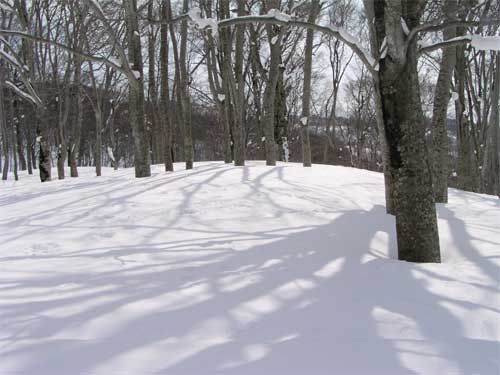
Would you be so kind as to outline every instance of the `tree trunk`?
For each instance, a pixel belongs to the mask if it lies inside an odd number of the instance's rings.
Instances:
[[[19,162],[19,166],[21,171],[25,171],[27,168],[27,164],[25,155],[25,151],[23,139],[23,131],[26,127],[25,116],[20,110],[21,102],[16,100],[13,104],[14,106],[14,113],[15,131],[17,151],[18,158]]]
[[[432,183],[432,175],[427,153],[424,122],[420,97],[417,64],[418,57],[416,40],[410,43],[405,55],[405,36],[401,27],[401,17],[411,27],[416,27],[421,16],[418,4],[408,0],[401,9],[391,3],[374,2],[376,40],[380,41],[386,39],[388,51],[386,58],[381,58],[378,77],[384,127],[389,156],[389,170],[394,183],[394,205],[399,259],[414,262],[440,262],[440,255],[438,229]]]
[[[457,123],[457,147],[458,157],[457,164],[458,187],[463,190],[472,190],[472,185],[470,167],[471,161],[468,124],[467,121],[465,101],[465,63],[464,46],[456,47],[457,53],[455,75],[455,82],[458,93],[458,97],[455,101],[455,115]]]
[[[103,117],[102,113],[102,109],[99,103],[95,112],[96,128],[96,140],[94,153],[95,165],[96,175],[97,177],[101,176],[102,170],[101,166],[102,164],[102,117]]]
[[[138,178],[151,176],[149,138],[145,123],[144,102],[143,64],[142,57],[141,40],[139,31],[137,9],[137,0],[123,0],[126,13],[126,19],[127,27],[129,60],[135,75],[135,80],[130,82],[129,88],[130,114],[130,119],[133,132],[134,144],[134,156],[135,176]]]
[[[76,86],[76,120],[75,127],[72,133],[72,138],[69,146],[68,161],[70,168],[70,176],[74,178],[78,177],[78,168],[77,159],[79,152],[81,137],[81,132],[83,121],[83,89],[81,81],[81,72],[82,62],[80,58],[75,58],[75,66],[74,83]]]
[[[45,114],[45,110],[41,110],[40,117],[38,124],[37,133],[37,140],[39,147],[39,173],[41,182],[51,181],[51,169],[52,167],[50,151],[50,146],[48,134],[48,126],[46,123]]]
[[[6,121],[6,116],[4,94],[4,84],[3,86],[4,78],[4,67],[2,63],[0,66],[0,126],[2,138],[2,148],[4,159],[2,174],[2,180],[7,180],[8,176],[9,169],[10,163],[10,148],[9,139]]]
[[[233,125],[233,138],[234,146],[233,150],[234,156],[234,164],[237,166],[244,166],[245,162],[245,149],[244,134],[243,130],[244,126],[244,119],[245,91],[244,93],[245,80],[243,70],[244,55],[245,25],[238,25],[236,28],[235,53],[235,66],[234,64],[235,85],[233,85],[234,94],[233,95],[234,120]],[[238,16],[245,16],[245,1],[241,0],[238,0],[237,4]]]
[[[437,82],[434,94],[434,101],[432,123],[432,151],[434,191],[436,202],[443,203],[448,203],[448,170],[449,158],[448,153],[449,147],[448,143],[447,120],[448,105],[451,95],[451,83],[456,57],[456,47],[448,47],[443,50],[442,58]],[[457,0],[445,0],[444,7],[444,11],[447,20],[456,20]],[[456,28],[446,28],[443,32],[444,40],[452,39],[456,36]]]
[[[500,99],[500,52],[496,52],[496,68],[494,82],[494,91],[492,101],[492,109],[489,126],[490,126],[492,133],[491,139],[492,145],[492,166],[491,171],[493,178],[496,193],[500,198],[500,128],[500,117],[499,113]]]
[[[374,80],[375,94],[376,118],[381,150],[384,178],[385,194],[386,212],[391,215],[395,215],[394,198],[394,183],[389,166],[389,150],[386,141],[384,119],[382,105],[380,82],[377,76]],[[370,47],[373,54],[377,56],[383,39],[382,35],[378,35],[375,25],[375,13],[374,2],[369,0],[364,0],[364,7],[368,17],[368,22],[370,34]]]
[[[270,45],[270,49],[271,53],[269,71],[267,78],[266,87],[264,95],[265,99],[264,106],[264,129],[265,143],[266,165],[271,166],[276,166],[276,144],[274,135],[275,129],[275,100],[277,83],[279,72],[279,66],[281,51],[281,40],[282,36],[280,27],[273,25],[266,25],[267,31],[267,35]],[[271,9],[279,9],[279,1],[271,0],[269,3],[269,9],[265,9],[268,11]]]
[[[301,128],[301,136],[303,160],[303,167],[311,167],[312,164],[311,159],[311,151],[309,131],[310,104],[311,96],[311,86],[312,64],[312,53],[314,37],[314,31],[311,29],[307,29],[306,34],[306,38],[304,54],[304,75],[302,103],[302,114],[300,122]],[[308,20],[309,23],[315,23],[316,18],[320,7],[319,0],[312,0]]]
[[[191,121],[191,107],[189,89],[189,78],[187,68],[187,20],[184,19],[181,23],[180,44],[180,77],[182,108],[184,115],[184,152],[186,167],[186,169],[192,169],[194,160],[194,152],[192,136]],[[189,0],[183,0],[183,12],[188,14],[189,8]]]
[[[164,163],[165,171],[173,171],[172,146],[172,129],[171,122],[170,99],[170,92],[168,78],[169,50],[168,47],[168,25],[164,23],[161,25],[160,36],[160,80],[161,90],[160,99],[161,103],[160,114],[160,120],[163,133],[164,143],[163,141]],[[166,1],[163,0],[162,5],[162,19],[166,21],[168,18],[168,10]]]

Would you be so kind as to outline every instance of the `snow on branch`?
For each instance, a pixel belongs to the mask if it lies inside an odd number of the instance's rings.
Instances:
[[[130,67],[127,55],[118,37],[112,27],[109,21],[106,17],[100,5],[97,0],[85,0],[89,6],[93,11],[97,17],[102,23],[114,47],[118,54],[119,59],[122,64],[116,64],[116,60],[111,61],[108,59],[102,59],[99,61],[107,65],[111,66],[126,75],[128,79],[130,84],[135,85],[137,81],[137,76]],[[94,60],[90,59],[92,61],[96,61],[98,60]],[[86,57],[80,56],[84,58]]]
[[[418,33],[425,32],[436,32],[441,31],[445,29],[459,27],[470,27],[493,26],[500,26],[500,19],[487,19],[489,20],[473,21],[445,21],[439,20],[427,22],[412,28],[408,36],[408,44]]]
[[[1,49],[0,50],[0,58],[4,59],[5,60],[9,63],[14,66],[19,70],[21,70],[25,72],[27,72],[27,68],[19,61],[17,57],[12,55]]]
[[[469,34],[469,35],[460,36],[443,41],[428,45],[422,46],[419,51],[420,54],[427,53],[434,51],[438,49],[469,43],[477,50],[482,50],[487,51],[489,50],[500,51],[500,36],[485,36]]]
[[[471,42],[472,46],[473,47],[477,50],[483,50],[487,51],[489,50],[500,51],[500,36],[485,36],[473,35],[472,38]]]
[[[289,15],[281,12],[275,9],[271,9],[266,15],[258,15],[242,16],[221,20],[217,23],[219,27],[227,27],[238,24],[251,23],[270,23],[282,26],[291,26],[302,27],[323,33],[324,34],[334,36],[345,44],[359,57],[362,62],[373,75],[378,69],[378,65],[376,60],[368,51],[364,49],[360,41],[341,27],[338,27],[333,25],[325,26],[296,19]]]
[[[194,23],[196,27],[200,29],[200,30],[204,30],[208,29],[212,31],[213,35],[216,36],[218,35],[218,24],[216,19],[212,18],[201,18],[200,15],[200,10],[196,8],[194,8],[188,12],[188,16],[192,23]]]
[[[38,105],[41,103],[41,99],[37,96],[33,96],[25,92],[19,88],[13,83],[12,82],[7,80],[5,83],[6,86],[11,89],[19,96],[23,98],[28,101],[32,102],[33,104]]]

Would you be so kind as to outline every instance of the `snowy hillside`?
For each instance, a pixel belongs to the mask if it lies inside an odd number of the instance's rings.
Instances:
[[[197,163],[194,170],[166,174],[156,165],[152,178],[134,179],[132,170],[103,170],[104,177],[95,178],[91,169],[81,168],[81,178],[40,184],[36,176],[0,183],[0,374],[144,374],[156,372],[176,374],[500,374],[500,201],[494,197],[450,190],[450,204],[438,206],[443,264],[419,265],[395,261],[395,234],[393,218],[385,214],[382,174],[348,168],[316,165],[310,170],[295,164],[268,167],[254,161],[242,169],[215,162]]]

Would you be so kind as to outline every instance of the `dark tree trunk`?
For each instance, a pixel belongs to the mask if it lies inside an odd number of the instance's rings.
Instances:
[[[161,106],[160,111],[160,121],[164,139],[163,146],[165,171],[173,171],[172,144],[172,133],[170,103],[170,92],[168,78],[169,51],[168,46],[168,25],[162,23],[160,33],[160,87],[161,90],[160,97]],[[166,1],[163,0],[162,5],[162,20],[168,20],[168,9]]]
[[[399,259],[414,262],[440,262],[439,238],[430,164],[426,146],[425,130],[419,88],[417,65],[418,58],[416,41],[410,43],[405,55],[404,50],[405,37],[401,28],[401,17],[411,27],[415,27],[421,18],[418,4],[408,0],[405,4],[404,13],[385,1],[375,2],[374,7],[376,39],[381,40],[387,37],[388,52],[386,58],[381,58],[378,77],[384,127],[389,159],[388,164],[390,174],[394,184],[394,205]]]
[[[311,86],[312,64],[312,53],[314,37],[314,32],[311,28],[306,31],[304,70],[303,94],[302,101],[302,116],[300,122],[301,128],[302,156],[303,166],[306,167],[311,167],[312,163],[311,156],[311,149],[309,131],[310,104],[311,96]],[[308,20],[309,23],[314,23],[320,6],[319,0],[312,0]]]
[[[134,145],[134,158],[135,176],[138,178],[151,176],[150,157],[149,138],[145,122],[144,103],[143,64],[142,57],[141,40],[139,30],[137,8],[137,0],[124,0],[124,4],[126,12],[126,18],[129,49],[129,60],[133,71],[136,76],[134,81],[130,82],[129,98],[130,102],[130,119],[133,131]]]

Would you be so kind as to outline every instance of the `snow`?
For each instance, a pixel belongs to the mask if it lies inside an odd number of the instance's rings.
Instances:
[[[333,25],[328,26],[331,31],[338,33],[341,39],[346,42],[351,44],[351,45],[356,47],[358,50],[364,57],[370,66],[374,67],[374,70],[378,70],[377,63],[373,57],[363,46],[361,42],[357,38],[350,34],[347,30],[342,27],[337,26]]]
[[[198,15],[200,14],[200,10],[196,8],[192,8],[188,13],[188,15],[190,19],[196,26],[197,27],[202,30],[207,29],[205,28],[211,29],[214,36],[217,36],[218,32],[218,23],[216,19],[212,18],[202,18]]]
[[[31,101],[31,102],[36,104],[37,102],[37,100],[35,98],[24,91],[18,88],[15,84],[10,81],[6,80],[4,83],[7,87],[11,88],[16,94],[22,97],[27,100]]]
[[[134,74],[135,79],[137,79],[137,80],[141,78],[141,74],[140,71],[134,70],[132,70],[133,76]]]
[[[494,197],[450,189],[450,204],[438,206],[443,264],[413,264],[394,260],[395,234],[393,218],[384,212],[383,174],[347,168],[315,165],[310,169],[291,163],[266,168],[263,162],[248,162],[246,167],[232,167],[220,162],[197,163],[194,170],[186,171],[177,163],[175,173],[163,173],[163,166],[154,166],[151,178],[133,179],[133,169],[117,170],[103,167],[103,177],[96,178],[94,169],[80,168],[81,177],[40,184],[37,177],[21,174],[20,182],[7,181],[0,184],[0,373],[49,374],[299,374],[499,374],[500,325],[500,201]]]
[[[114,154],[113,151],[112,147],[108,146],[107,148],[107,152],[109,157],[111,161],[115,162]]]
[[[401,24],[403,32],[407,37],[410,33],[409,27],[408,26],[404,18],[402,16],[401,19]]]
[[[117,59],[113,57],[109,57],[108,60],[110,62],[115,65],[119,67],[121,67],[121,62]]]
[[[458,42],[462,41],[466,42],[470,42],[473,47],[477,50],[492,51],[500,51],[500,36],[485,36],[470,34],[461,36],[449,39],[445,42]],[[437,43],[429,44],[425,45],[423,44],[419,44],[421,48],[431,48],[436,45],[443,42],[439,42]]]
[[[267,13],[268,16],[273,17],[277,20],[280,21],[284,22],[288,22],[290,21],[292,17],[288,14],[282,12],[277,9],[270,9]]]
[[[26,71],[24,67],[25,67],[15,56],[10,54],[3,50],[0,50],[0,58],[2,58],[6,60],[8,62],[13,65],[17,68]]]
[[[500,36],[485,36],[473,35],[472,38],[471,43],[473,47],[477,50],[483,50],[487,51],[489,50],[500,51]]]
[[[287,141],[287,137],[282,137],[282,145],[284,157],[284,162],[288,163],[289,161],[289,154],[290,156],[289,146]]]

